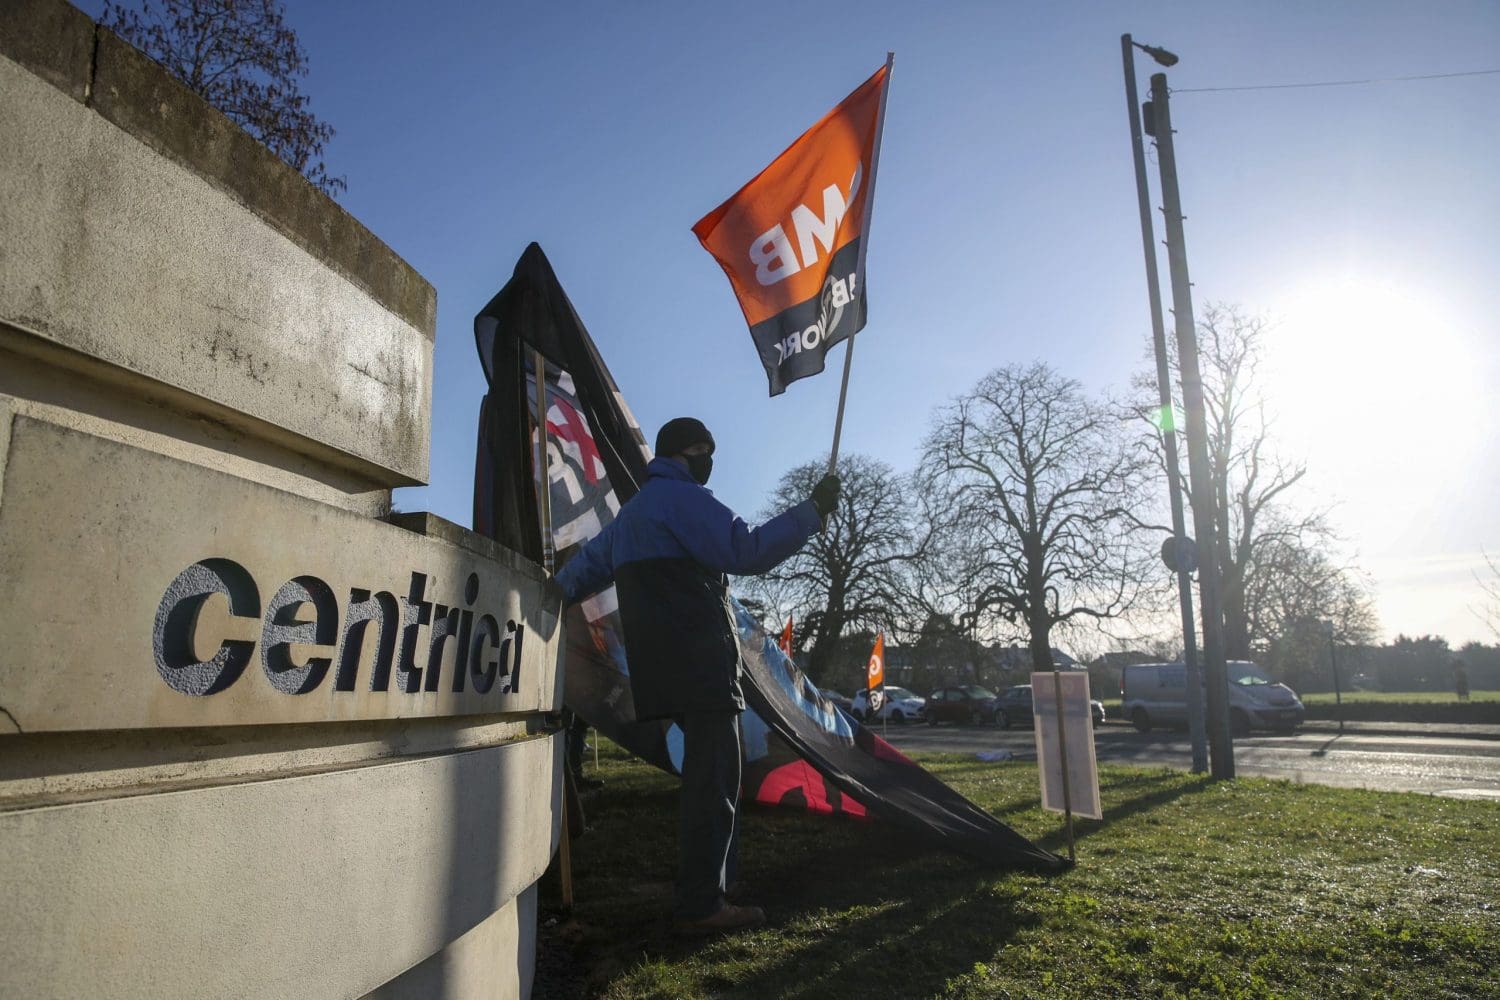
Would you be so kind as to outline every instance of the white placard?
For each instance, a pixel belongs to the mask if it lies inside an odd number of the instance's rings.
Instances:
[[[1064,813],[1062,750],[1066,749],[1069,801],[1073,815],[1096,819],[1102,818],[1087,673],[1079,672],[1038,672],[1031,675],[1035,735],[1038,755],[1043,809]],[[1062,699],[1062,730],[1060,734],[1057,704],[1059,685]]]

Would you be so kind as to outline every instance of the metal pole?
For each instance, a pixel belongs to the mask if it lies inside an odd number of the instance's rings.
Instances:
[[[565,773],[562,779],[564,786],[561,797],[561,811],[558,859],[561,901],[564,907],[570,912],[574,904],[573,882],[571,867],[571,847],[570,818],[571,810],[569,803],[572,778],[570,773]],[[564,772],[570,771],[565,762]]]
[[[535,351],[533,357],[538,451],[539,487],[539,507],[543,545],[543,565],[549,574],[554,570],[555,553],[550,504],[550,467],[547,436],[546,360],[540,351]]]
[[[843,371],[836,418],[833,440],[827,472],[831,474],[835,473],[839,453],[841,433],[846,401],[848,384],[852,362],[852,353],[855,337],[851,335],[847,340],[843,367]]]
[[[1177,345],[1185,409],[1192,502],[1197,546],[1200,602],[1202,614],[1204,663],[1207,681],[1207,726],[1211,755],[1211,774],[1218,779],[1231,779],[1236,775],[1229,723],[1228,692],[1222,624],[1204,400],[1193,313],[1166,76],[1159,72],[1150,77],[1159,163]]]
[[[1336,700],[1336,711],[1338,722],[1338,730],[1340,734],[1344,734],[1344,717],[1342,711],[1341,688],[1336,658],[1336,641],[1334,633],[1330,628],[1329,633],[1331,667],[1334,681]]]
[[[858,294],[863,295],[865,286],[865,264],[870,235],[870,224],[872,219],[876,179],[885,118],[886,105],[893,73],[894,51],[888,51],[886,65],[887,73],[877,114],[876,131],[868,179],[865,183],[865,203],[860,232],[860,245],[855,274],[858,288]],[[835,473],[839,452],[842,426],[852,359],[852,352],[855,336],[851,335],[847,340],[841,385],[833,439],[827,471],[831,474]]]
[[[1133,41],[1128,33],[1121,38],[1139,214],[1147,279],[1161,413],[1161,424],[1173,533],[1181,553],[1185,548],[1186,538],[1178,459],[1172,388],[1163,316],[1133,58]],[[1202,678],[1198,660],[1193,605],[1191,572],[1180,558],[1176,576],[1182,626],[1189,731],[1192,749],[1192,771],[1199,774],[1208,770],[1208,754],[1205,733]]]
[[[550,466],[547,439],[547,415],[546,360],[540,351],[533,351],[539,477],[539,509],[543,547],[543,566],[550,575],[554,570],[555,553],[550,504]],[[571,780],[570,770],[565,761],[559,853],[560,886],[563,906],[571,911],[574,901],[571,862],[571,812],[567,785]]]
[[[1061,769],[1067,845],[1070,863],[1076,863],[1073,819],[1071,811],[1071,797],[1063,704],[1063,697],[1061,689],[1061,672],[1054,666],[1053,672],[1054,682],[1055,704],[1058,727],[1059,760]]]

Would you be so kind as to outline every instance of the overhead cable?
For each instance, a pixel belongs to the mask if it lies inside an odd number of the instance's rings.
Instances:
[[[1309,88],[1349,86],[1380,83],[1417,81],[1500,74],[1500,68],[1451,73],[1318,82],[1215,87],[1185,88],[1171,88],[1170,93],[1175,94]]]

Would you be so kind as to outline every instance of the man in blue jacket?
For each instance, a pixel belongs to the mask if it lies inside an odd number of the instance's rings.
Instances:
[[[838,503],[839,478],[825,475],[807,500],[753,529],[705,489],[712,467],[713,439],[707,428],[695,418],[675,418],[660,428],[644,486],[563,568],[557,577],[572,604],[615,583],[636,718],[640,721],[671,718],[684,734],[675,923],[680,933],[703,934],[740,930],[765,922],[759,907],[730,905],[725,899],[726,875],[736,835],[736,816],[741,774],[739,714],[744,709],[737,630],[728,599],[727,575],[764,574],[800,549]]]

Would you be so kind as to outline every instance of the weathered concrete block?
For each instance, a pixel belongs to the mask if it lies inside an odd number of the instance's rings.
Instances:
[[[351,279],[373,299],[432,340],[437,300],[432,286],[376,236],[272,152],[167,73],[158,64],[110,32],[100,28],[95,52],[90,107],[125,131],[225,191],[320,260]]]
[[[78,101],[85,101],[89,95],[96,25],[88,15],[70,4],[51,0],[5,0],[0,6],[0,54],[10,58]]]
[[[532,887],[446,948],[361,999],[366,1000],[509,1000],[529,995],[535,971],[535,948],[520,948],[519,961],[508,960],[516,950],[516,941],[529,945],[535,940],[537,889]]]
[[[556,845],[561,738],[528,740],[480,750],[293,778],[0,813],[0,882],[7,898],[0,910],[0,997],[192,997],[345,998],[369,993],[446,948],[505,908],[540,877]],[[491,929],[502,947],[488,959],[492,980],[515,979],[534,946],[534,922],[505,926]]]
[[[8,58],[0,60],[0,234],[0,320],[81,354],[179,388],[215,407],[246,414],[283,433],[282,446],[357,467],[372,483],[393,487],[426,481],[429,454],[432,348],[430,315],[420,325],[388,308],[347,275],[200,175],[163,155]],[[247,138],[222,118],[183,116],[183,141],[232,151]],[[295,202],[292,192],[312,189],[288,168],[268,171],[275,183],[267,197]],[[326,214],[336,236],[346,215],[336,208]],[[116,67],[144,57],[117,51]]]
[[[539,568],[487,540],[426,514],[385,521],[391,488],[427,478],[436,293],[416,272],[341,208],[152,62],[61,0],[0,0],[0,887],[0,997],[526,997],[531,983],[537,881],[558,842],[561,746],[543,715],[560,707],[561,593]]]

